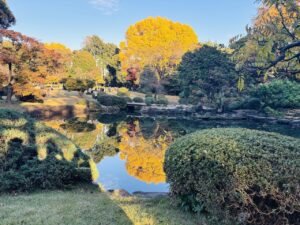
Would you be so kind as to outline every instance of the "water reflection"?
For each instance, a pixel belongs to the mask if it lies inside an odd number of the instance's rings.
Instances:
[[[85,118],[74,118],[70,120],[64,120],[46,121],[46,124],[56,129],[74,141],[77,145],[91,156],[92,160],[90,163],[93,173],[93,178],[95,182],[99,182],[107,189],[116,189],[121,188],[130,191],[168,191],[168,186],[165,182],[166,178],[163,169],[163,165],[165,152],[174,139],[200,129],[206,129],[220,127],[241,127],[276,132],[283,134],[300,138],[299,128],[293,128],[285,125],[261,124],[250,121],[235,122],[233,121],[196,121],[173,119],[140,118],[130,117],[122,114],[113,116],[107,115],[89,115]]]

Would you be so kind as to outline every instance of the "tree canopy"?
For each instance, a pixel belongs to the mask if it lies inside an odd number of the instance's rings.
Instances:
[[[99,37],[95,35],[93,35],[85,38],[83,45],[83,50],[88,52],[93,55],[93,56],[96,61],[97,66],[100,70],[105,80],[108,85],[113,86],[117,85],[118,81],[118,74],[120,69],[119,54],[119,50],[117,46],[111,43],[106,43]]]
[[[172,73],[181,60],[181,58],[187,51],[195,49],[198,43],[198,39],[196,34],[190,26],[176,22],[160,17],[153,18],[152,16],[129,27],[126,33],[126,41],[120,44],[121,49],[120,56],[123,74],[127,75],[127,69],[133,68],[142,71],[145,66],[150,66],[156,70],[160,78],[162,78]],[[137,77],[137,84],[139,81],[139,77]]]
[[[43,44],[32,38],[17,32],[8,30],[1,29],[0,34],[3,39],[0,45],[0,49],[1,53],[0,58],[0,62],[3,66],[7,66],[8,70],[1,74],[4,86],[6,86],[8,94],[7,95],[7,99],[10,103],[11,98],[14,93],[20,96],[30,96],[28,95],[40,96],[40,92],[36,87],[37,85],[44,84],[46,81],[48,76],[55,73],[60,67],[59,58],[60,56],[54,52],[45,48]]]
[[[97,81],[95,82],[99,83],[103,83],[103,77],[101,74],[99,69],[97,68],[95,59],[93,57],[89,52],[85,51],[74,51],[72,55],[72,63],[71,68],[69,72],[69,76],[76,79],[85,80],[85,79]]]
[[[10,26],[15,24],[16,20],[13,14],[9,8],[5,0],[0,0],[0,29],[6,29],[10,27]]]
[[[291,79],[299,78],[300,74],[300,0],[263,0],[257,16],[254,21],[251,27],[247,27],[247,36],[234,38],[231,42],[236,49],[234,56],[240,71],[245,70],[264,75],[265,80],[270,76],[287,77]]]
[[[184,55],[181,63],[179,67],[179,78],[181,86],[183,90],[181,97],[188,99],[190,103],[196,104],[200,103],[202,98],[206,98],[209,102],[214,102],[219,99],[236,83],[237,75],[235,71],[234,63],[232,63],[227,53],[217,49],[216,47],[204,46],[192,52],[189,52]]]

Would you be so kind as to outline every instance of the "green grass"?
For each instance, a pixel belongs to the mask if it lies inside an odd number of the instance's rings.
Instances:
[[[28,194],[12,195],[4,195],[0,196],[0,224],[3,225],[95,225],[154,225],[158,224],[163,225],[196,225],[205,224],[201,219],[191,214],[180,211],[171,204],[168,198],[146,199],[135,197],[129,197],[125,198],[108,196],[106,193],[101,193],[96,189],[88,187],[82,187],[74,190],[64,191],[51,191]]]

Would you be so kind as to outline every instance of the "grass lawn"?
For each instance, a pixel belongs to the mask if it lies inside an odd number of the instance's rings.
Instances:
[[[135,197],[128,197],[124,198],[118,197],[110,197],[105,193],[101,193],[96,189],[88,187],[82,187],[74,190],[66,191],[47,191],[30,194],[10,195],[0,195],[0,224],[3,225],[153,225],[157,224],[164,225],[194,225],[207,224],[198,217],[181,211],[171,205],[168,198],[152,199],[146,199]]]

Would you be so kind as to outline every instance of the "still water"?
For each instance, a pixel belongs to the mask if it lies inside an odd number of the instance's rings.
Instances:
[[[124,189],[132,193],[136,191],[153,192],[164,192],[168,191],[168,186],[163,168],[164,158],[165,153],[169,145],[177,138],[197,130],[221,127],[240,127],[275,132],[294,137],[300,138],[300,132],[299,127],[292,127],[285,125],[281,125],[258,123],[251,121],[210,121],[162,118],[139,117],[124,115],[96,115],[92,114],[82,118],[75,118],[69,119],[57,118],[50,120],[43,120],[46,124],[64,134],[71,139],[92,158],[97,172],[97,178],[96,183],[100,183],[106,189]]]

